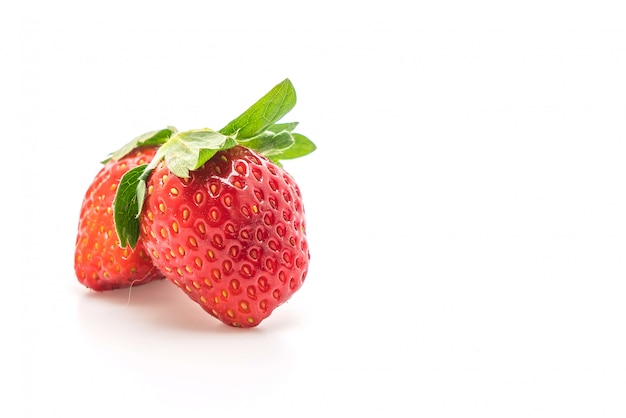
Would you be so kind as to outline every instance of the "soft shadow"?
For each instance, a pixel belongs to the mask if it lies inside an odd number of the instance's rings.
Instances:
[[[251,334],[275,331],[297,326],[295,322],[296,318],[279,314],[286,307],[281,307],[255,328],[237,328],[226,325],[211,316],[179,289],[166,280],[159,280],[147,284],[130,288],[101,292],[87,291],[79,302],[79,313],[83,321],[89,321],[89,317],[96,322],[110,316],[114,316],[125,323],[133,322],[139,326],[141,322],[157,328],[165,328],[173,330],[200,332],[204,333],[208,332],[224,334]]]
[[[215,375],[220,376],[220,382],[230,387],[254,390],[253,386],[241,382],[241,376],[249,373],[260,376],[265,376],[277,383],[290,374],[296,361],[291,341],[285,330],[296,327],[297,317],[291,320],[289,315],[273,315],[256,328],[234,328],[222,323],[208,314],[174,285],[167,281],[158,281],[139,287],[100,293],[87,292],[79,298],[78,308],[79,324],[89,348],[94,351],[94,358],[107,359],[126,365],[136,371],[158,379],[164,374],[180,381],[193,381],[200,385],[214,384],[209,380],[205,382],[205,376]]]

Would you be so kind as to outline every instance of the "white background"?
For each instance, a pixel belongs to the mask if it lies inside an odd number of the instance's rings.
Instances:
[[[395,417],[626,417],[626,11],[619,1],[431,1],[337,2],[119,2],[25,1],[3,20],[4,67],[14,70],[2,81],[10,95],[2,125],[13,133],[4,135],[2,216],[4,281],[3,314],[6,323],[5,357],[3,416],[88,417],[254,416],[259,417],[387,416]],[[78,284],[73,272],[73,252],[80,203],[103,157],[138,134],[172,124],[180,130],[207,127],[219,129],[287,76],[295,85],[299,102],[286,119],[300,121],[299,130],[318,144],[316,153],[284,165],[302,187],[312,259],[306,284],[296,295],[256,329],[239,331],[220,324],[167,282],[97,295]]]

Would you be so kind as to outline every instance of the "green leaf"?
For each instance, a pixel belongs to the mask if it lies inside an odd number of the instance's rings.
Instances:
[[[185,178],[189,177],[189,172],[198,168],[207,161],[220,150],[234,146],[234,140],[230,137],[219,132],[208,129],[198,129],[179,133],[172,137],[161,149],[163,150],[165,162],[170,171],[179,177]]]
[[[293,145],[285,150],[278,154],[273,155],[272,159],[278,160],[293,159],[301,157],[309,154],[316,150],[315,144],[305,136],[301,134],[295,133],[291,133],[294,140]]]
[[[141,165],[130,170],[121,178],[113,205],[115,226],[119,241],[120,246],[123,248],[129,245],[133,249],[136,247],[139,236],[139,230],[140,226],[138,217],[140,213],[146,186],[145,180],[149,174],[146,171],[147,165]],[[141,205],[139,202],[139,198],[138,194],[141,195]]]
[[[289,112],[296,105],[296,96],[294,87],[289,79],[285,79],[238,117],[225,126],[220,132],[226,135],[237,135],[238,141],[242,141],[248,138],[256,136],[263,132]]]
[[[176,128],[172,127],[168,127],[157,131],[150,131],[135,138],[116,151],[110,154],[108,158],[102,162],[103,164],[111,160],[118,160],[126,155],[139,146],[150,145],[160,145],[165,143],[173,134],[177,132]]]
[[[297,127],[298,123],[299,122],[292,122],[288,123],[276,123],[266,129],[270,131],[272,132],[277,133],[278,133],[284,130],[291,132]]]
[[[254,150],[268,157],[282,153],[293,145],[295,141],[292,135],[289,131],[284,130],[278,133],[274,133],[268,130],[244,143],[245,146]]]

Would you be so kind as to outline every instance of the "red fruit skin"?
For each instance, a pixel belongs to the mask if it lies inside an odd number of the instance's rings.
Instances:
[[[219,152],[199,169],[191,172],[189,178],[179,178],[160,163],[148,180],[148,190],[141,217],[140,236],[155,265],[176,285],[207,312],[226,324],[237,327],[254,327],[270,315],[274,309],[286,301],[302,286],[307,274],[310,256],[306,238],[304,210],[300,191],[293,178],[281,168],[255,152],[241,146]]]
[[[103,291],[144,284],[163,277],[144,250],[143,244],[139,241],[135,249],[121,248],[115,230],[112,206],[120,179],[129,169],[149,162],[155,154],[157,147],[143,147],[134,150],[119,160],[112,160],[106,163],[95,177],[85,194],[80,213],[74,260],[75,272],[79,282],[92,290]]]

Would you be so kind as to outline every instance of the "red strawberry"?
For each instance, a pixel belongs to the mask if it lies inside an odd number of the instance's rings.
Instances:
[[[134,150],[129,154],[118,160],[110,159],[95,177],[85,195],[81,209],[75,251],[75,272],[80,283],[96,291],[102,291],[148,283],[155,279],[163,277],[144,250],[140,242],[134,250],[127,248],[121,248],[115,230],[113,210],[113,202],[121,178],[129,169],[150,161],[158,147],[142,147]]]
[[[251,150],[240,146],[218,153],[186,179],[173,174],[162,161],[153,172],[147,183],[148,192],[141,217],[141,238],[155,265],[176,285],[182,289],[207,312],[229,325],[245,327],[256,326],[277,307],[289,299],[301,286],[306,277],[309,260],[309,251],[306,238],[304,213],[300,191],[293,178],[275,164]]]
[[[219,132],[208,129],[177,132],[172,128],[153,135],[145,135],[122,149],[132,149],[135,145],[148,142],[162,144],[150,164],[129,170],[122,179],[115,200],[115,226],[121,243],[133,248],[143,241],[146,251],[163,274],[210,314],[231,326],[254,327],[270,315],[275,308],[289,299],[301,286],[306,277],[309,263],[309,251],[305,234],[304,210],[299,189],[294,180],[281,167],[279,161],[303,156],[313,151],[316,146],[303,135],[292,132],[298,123],[275,123],[295,105],[295,92],[290,81],[285,79],[251,107]]]

